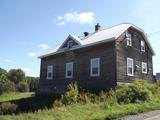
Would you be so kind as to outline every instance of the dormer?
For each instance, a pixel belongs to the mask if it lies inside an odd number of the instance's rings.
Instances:
[[[62,44],[59,48],[58,50],[65,50],[75,48],[81,45],[80,40],[71,35],[70,34],[67,38]]]

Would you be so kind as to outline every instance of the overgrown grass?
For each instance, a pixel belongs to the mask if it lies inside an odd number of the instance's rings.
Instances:
[[[34,96],[34,92],[18,93],[20,92],[15,92],[11,93],[7,93],[0,95],[0,102],[5,102],[13,100],[18,100],[19,99],[31,97],[33,94]]]
[[[135,114],[148,111],[160,109],[160,88],[156,87],[156,85],[155,84],[151,85],[145,82],[141,81],[140,82],[136,82],[131,85],[124,86],[112,91],[108,92],[102,92],[101,94],[97,95],[92,94],[88,93],[82,93],[79,91],[77,91],[77,87],[75,85],[71,86],[69,86],[69,91],[68,91],[63,95],[61,99],[57,100],[53,105],[53,99],[51,98],[47,98],[47,99],[44,97],[40,98],[32,97],[25,98],[24,100],[20,97],[23,101],[19,100],[15,102],[20,107],[27,109],[28,107],[32,110],[32,109],[37,107],[38,108],[33,111],[27,111],[26,113],[15,114],[9,115],[4,115],[0,116],[0,120],[54,120],[104,120],[108,120],[120,117],[127,115]],[[116,96],[125,96],[126,93],[131,101],[127,102],[123,101],[118,102],[118,99],[122,100]],[[142,96],[145,96],[148,95],[147,99],[141,99]],[[135,99],[136,97],[136,101],[132,101],[133,97]],[[50,103],[48,108],[47,105],[48,103]],[[133,86],[138,86],[140,86],[138,88]],[[125,89],[125,92],[123,92],[123,89]],[[5,101],[8,99],[4,100]]]
[[[114,118],[121,117],[126,115],[135,114],[152,110],[160,109],[160,103],[158,102],[150,101],[152,102],[148,102],[137,104],[130,104],[114,105],[106,107],[103,107],[103,104],[94,104],[90,103],[83,105],[78,103],[67,106],[65,106],[48,110],[49,109],[42,110],[37,111],[39,112],[32,113],[28,113],[17,115],[8,115],[0,116],[0,120],[51,120],[49,119],[54,120],[109,120]]]

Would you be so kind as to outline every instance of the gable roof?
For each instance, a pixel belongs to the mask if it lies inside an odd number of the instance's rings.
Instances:
[[[61,45],[58,49],[59,51],[61,49],[66,42],[70,39],[74,40],[78,45],[82,45],[82,41],[77,37],[73,35],[69,34],[69,35],[66,39]]]
[[[107,42],[115,40],[123,33],[128,29],[131,27],[137,30],[142,33],[143,36],[151,51],[153,55],[155,54],[153,48],[152,48],[150,43],[149,43],[148,39],[143,30],[136,26],[130,23],[122,23],[124,24],[120,24],[107,29],[100,30],[100,31],[89,34],[87,37],[81,38],[75,36],[70,34],[64,42],[59,47],[52,49],[40,56],[39,57],[39,58],[43,58],[51,55],[57,54],[63,52],[65,52],[65,50],[60,50],[60,49],[66,41],[70,38],[76,41],[79,45],[78,47],[72,49],[76,49],[89,46],[103,42]]]

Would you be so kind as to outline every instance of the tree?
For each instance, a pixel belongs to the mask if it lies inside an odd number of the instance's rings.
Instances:
[[[6,77],[7,71],[1,68],[0,69],[0,76],[5,75]]]
[[[7,78],[5,75],[6,74],[2,74],[1,76],[0,74],[0,94],[4,93],[5,92],[11,92],[15,91],[15,84],[9,80]]]
[[[26,81],[27,81],[29,88],[30,93],[31,92],[35,92],[36,91],[38,87],[39,79],[38,77],[26,77]]]
[[[15,85],[17,85],[21,82],[25,80],[25,74],[23,70],[19,69],[13,69],[9,70],[9,71],[7,75],[9,80],[15,83]]]

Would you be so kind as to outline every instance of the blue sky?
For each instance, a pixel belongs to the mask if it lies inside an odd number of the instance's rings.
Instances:
[[[23,69],[26,73],[26,75],[35,76],[39,76],[40,66],[40,60],[36,57],[47,49],[53,48],[63,42],[69,33],[81,36],[84,31],[94,32],[94,25],[98,22],[105,28],[110,27],[117,24],[125,22],[130,22],[142,28],[147,33],[152,46],[155,51],[156,55],[153,59],[154,61],[154,73],[160,72],[160,32],[156,33],[152,33],[155,32],[160,31],[160,6],[159,8],[160,2],[159,0],[133,0],[135,1],[123,0],[120,1],[116,0],[96,0],[92,1],[88,0],[26,0],[0,0],[0,63],[0,67],[8,70],[12,68],[19,68]]]

